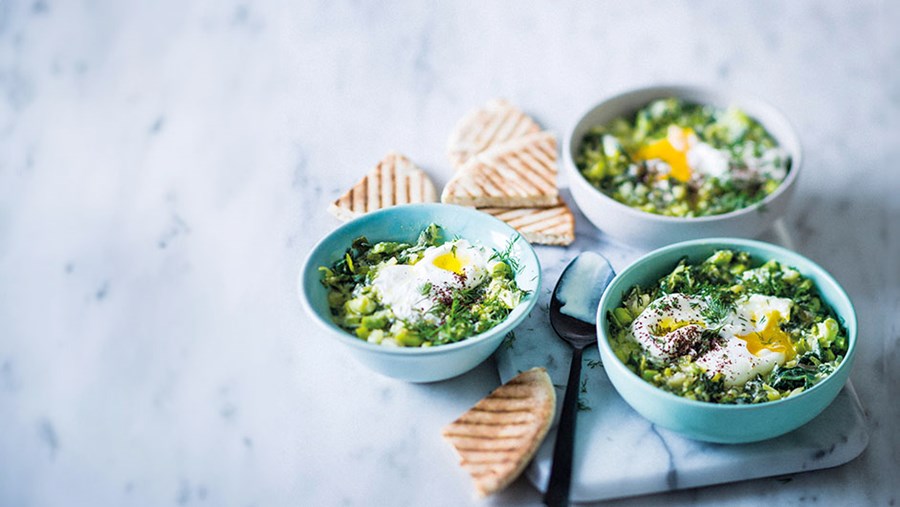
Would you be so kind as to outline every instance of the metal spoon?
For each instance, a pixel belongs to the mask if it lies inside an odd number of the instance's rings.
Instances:
[[[570,370],[555,442],[552,466],[547,489],[543,499],[547,506],[559,506],[568,505],[577,414],[577,401],[579,391],[583,352],[586,347],[596,342],[596,314],[603,291],[615,275],[606,258],[591,252],[584,252],[571,261],[562,274],[552,294],[550,305],[550,322],[556,333],[573,348]]]

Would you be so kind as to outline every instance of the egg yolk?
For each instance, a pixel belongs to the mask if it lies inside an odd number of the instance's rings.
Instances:
[[[774,352],[779,352],[785,355],[785,361],[791,360],[796,354],[788,334],[781,330],[778,322],[781,318],[781,313],[776,310],[766,314],[767,320],[764,329],[745,335],[739,335],[736,337],[747,342],[747,348],[750,353],[758,356],[758,352],[763,349],[767,349]]]
[[[681,328],[691,325],[700,325],[704,327],[707,325],[702,321],[696,321],[692,320],[688,321],[677,321],[671,317],[667,316],[660,320],[656,330],[658,335],[664,335],[676,331]]]
[[[435,258],[433,262],[433,265],[441,269],[452,272],[458,275],[464,274],[463,269],[464,265],[461,259],[457,257],[456,252],[452,251],[440,255]]]
[[[655,142],[641,147],[636,153],[636,157],[641,160],[659,159],[667,163],[671,169],[670,176],[682,182],[688,182],[691,177],[691,169],[688,163],[687,153],[689,149],[688,139],[695,134],[691,128],[681,128],[673,126],[669,130],[667,137]]]

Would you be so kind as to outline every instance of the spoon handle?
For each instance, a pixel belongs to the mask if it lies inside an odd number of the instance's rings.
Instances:
[[[574,347],[572,356],[567,386],[563,402],[560,421],[557,432],[550,477],[547,490],[543,498],[545,505],[553,507],[568,505],[574,447],[574,442],[577,414],[577,400],[579,396],[583,348]]]

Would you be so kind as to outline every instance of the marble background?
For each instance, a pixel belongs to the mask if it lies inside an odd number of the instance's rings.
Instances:
[[[534,505],[541,498],[524,479],[490,501],[478,502],[438,430],[498,384],[497,371],[489,361],[463,377],[435,384],[413,385],[382,378],[360,368],[318,333],[298,305],[294,286],[300,264],[313,243],[338,224],[324,207],[392,148],[408,154],[443,184],[450,172],[443,150],[448,131],[467,109],[497,95],[511,99],[559,134],[590,104],[629,87],[667,82],[725,85],[764,96],[792,118],[806,149],[806,164],[788,220],[800,252],[821,263],[846,287],[862,321],[858,360],[852,378],[865,409],[871,442],[861,458],[835,469],[625,500],[620,505],[895,504],[900,496],[898,341],[900,337],[900,173],[893,164],[900,156],[900,7],[888,1],[698,2],[286,2],[155,2],[0,0],[0,505]]]

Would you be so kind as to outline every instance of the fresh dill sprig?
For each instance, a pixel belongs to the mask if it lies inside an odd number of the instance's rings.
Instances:
[[[727,301],[718,292],[710,292],[707,296],[707,307],[701,310],[701,314],[707,321],[711,325],[721,322],[726,317],[734,311],[734,303]]]
[[[483,298],[485,292],[483,287],[459,288],[445,288],[446,293],[439,296],[428,313],[440,319],[439,323],[435,325],[424,320],[416,322],[406,322],[406,327],[425,340],[438,344],[448,343],[458,341],[479,332],[471,318],[471,308]],[[484,321],[480,321],[476,324],[486,325],[485,329],[493,327],[503,321],[509,313],[503,313],[486,313]]]
[[[504,263],[509,266],[513,273],[518,273],[520,266],[517,258],[513,254],[513,249],[516,242],[520,239],[521,235],[517,233],[509,239],[505,247],[502,251],[495,250],[489,260],[490,262],[496,260]]]

